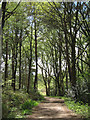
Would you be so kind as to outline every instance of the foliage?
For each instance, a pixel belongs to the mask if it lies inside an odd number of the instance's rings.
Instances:
[[[21,118],[26,117],[23,115],[30,114],[31,114],[32,110],[33,107],[38,105],[40,101],[40,99],[41,101],[43,97],[40,96],[38,92],[38,96],[37,96],[39,101],[35,101],[33,100],[34,98],[33,94],[32,96],[31,96],[24,92],[23,90],[14,92],[13,91],[12,89],[7,87],[8,88],[3,88],[2,99],[2,110],[3,116],[1,117],[6,118]]]
[[[32,100],[28,100],[24,102],[21,106],[22,109],[24,114],[30,114],[31,110],[33,107],[38,105],[38,102]]]
[[[44,96],[42,95],[38,92],[35,92],[34,90],[30,92],[29,95],[31,99],[32,97],[32,100],[39,101],[40,101],[44,100]]]
[[[44,98],[38,91],[46,93],[47,96],[53,95],[58,96],[63,96],[67,94],[71,97],[75,98],[75,101],[79,102],[81,101],[89,104],[90,86],[89,88],[90,70],[90,53],[89,55],[90,47],[90,40],[89,17],[88,13],[89,13],[90,2],[43,2],[38,3],[31,2],[23,3],[23,2],[19,4],[11,2],[6,3],[2,3],[6,10],[2,9],[2,18],[5,17],[3,22],[4,24],[3,28],[2,43],[3,43],[2,50],[2,56],[0,61],[2,62],[2,69],[0,70],[2,74],[3,98],[3,105],[2,103],[3,109],[3,117],[15,117],[18,111],[20,108],[25,110],[21,114],[28,114],[28,110],[27,108],[29,103],[30,110],[34,105],[33,100],[38,101],[42,101]],[[75,105],[77,106],[81,106],[81,110],[83,111],[84,107],[81,105]],[[76,111],[80,114],[78,107],[76,107]],[[74,103],[70,100],[73,105]],[[14,8],[17,6],[16,10]],[[20,106],[18,110],[17,107]],[[27,106],[25,109],[23,107]],[[12,90],[13,87],[13,92]]]
[[[86,118],[90,117],[89,112],[90,106],[88,106],[87,102],[85,105],[81,100],[80,102],[76,102],[69,97],[59,97],[65,100],[65,104],[66,104],[68,108],[72,110],[78,114],[79,114],[83,117]]]

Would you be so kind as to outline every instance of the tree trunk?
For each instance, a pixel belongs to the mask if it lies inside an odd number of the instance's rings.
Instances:
[[[48,91],[47,85],[45,85],[46,89],[46,96],[49,96]]]
[[[5,81],[4,85],[6,85],[6,83],[8,76],[8,41],[6,39],[6,53],[5,66]]]
[[[35,76],[34,87],[35,93],[37,91],[38,83],[37,78],[38,68],[37,64],[38,65],[37,52],[37,35],[36,24],[36,20],[35,22],[35,56],[36,68]]]
[[[21,52],[22,40],[22,29],[21,31],[19,44],[19,89],[21,89]]]
[[[66,65],[66,87],[68,93],[68,77],[67,66],[67,62]]]
[[[62,76],[61,77],[62,69],[61,69],[61,64],[63,63],[61,62],[61,51],[62,51],[61,45],[62,46],[61,40],[59,40],[59,75],[58,77],[60,82],[60,85],[59,85],[59,97],[61,95],[61,89],[60,89],[62,86],[61,86],[61,79],[62,79]],[[60,38],[60,33],[59,33],[59,38]],[[60,32],[60,31],[59,31]]]
[[[64,28],[65,40],[66,53],[66,60],[68,67],[69,76],[70,82],[72,81],[71,74],[71,70],[70,63],[69,54],[68,49],[69,51],[68,43],[67,30],[66,17],[66,11],[64,11],[64,25],[63,26]]]
[[[15,81],[16,77],[16,73],[17,67],[17,63],[18,49],[18,35],[17,37],[18,31],[18,27],[15,32],[15,42],[12,48],[12,86],[14,91],[15,91],[15,87],[16,79]]]
[[[27,89],[27,93],[29,93],[30,83],[30,79],[31,75],[30,77],[31,71],[31,60],[29,60],[29,67],[28,80]]]
[[[90,74],[88,74],[88,104],[90,107]],[[90,38],[89,40],[90,36],[88,39],[89,44],[88,49],[89,53],[88,62],[89,66],[88,67],[88,73],[90,73]],[[90,108],[89,106],[89,110],[90,112]]]
[[[14,85],[14,62],[15,50],[15,45],[12,45],[12,88]]]
[[[30,84],[31,72],[32,59],[32,35],[33,31],[32,30],[32,26],[31,29],[31,34],[30,47],[30,54],[29,65],[29,69],[28,80],[27,89],[27,93],[29,93]]]
[[[83,63],[82,59],[83,57],[81,53],[81,68],[83,73]]]
[[[48,79],[48,96],[50,96],[50,81],[51,81],[49,77]]]
[[[79,66],[79,57],[77,63],[78,69],[77,67],[78,76],[79,78],[79,68],[78,70]],[[78,47],[78,57],[79,55],[79,51],[80,51]]]
[[[55,97],[57,94],[57,81],[55,79]]]
[[[72,83],[71,81],[72,85],[72,88],[75,93],[75,98],[77,98],[76,87],[76,67],[74,66],[76,66],[75,53],[75,38],[72,38]]]
[[[27,87],[28,82],[27,69],[27,60],[25,55],[25,72],[24,70],[25,78],[26,82],[25,83],[26,89]]]
[[[67,39],[66,33],[65,32],[65,37],[66,49],[66,59],[68,66],[68,70],[69,74],[70,82],[72,81],[71,74],[70,62],[69,58],[69,54],[68,50],[69,50]]]
[[[43,77],[44,84],[46,89],[46,96],[48,96],[48,87],[47,87],[47,75],[45,71],[45,78],[43,73],[43,68],[41,70],[42,71],[42,77]],[[43,63],[43,57],[42,57],[42,63]],[[43,55],[42,55],[43,56]]]
[[[2,29],[3,29],[5,21],[5,19],[6,7],[7,2],[2,2]]]
[[[31,67],[32,59],[30,59],[29,62],[29,70],[28,79],[27,92],[28,94],[29,92],[30,84],[31,72]]]

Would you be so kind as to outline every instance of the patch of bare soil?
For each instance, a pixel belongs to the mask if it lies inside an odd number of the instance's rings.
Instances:
[[[68,109],[64,103],[64,100],[56,98],[45,97],[46,100],[41,103],[37,106],[33,108],[33,110],[32,115],[27,115],[27,119],[34,120],[82,120],[82,118],[78,115],[76,114],[72,111]]]

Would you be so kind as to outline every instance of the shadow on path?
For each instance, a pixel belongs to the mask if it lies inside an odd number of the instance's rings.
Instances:
[[[26,120],[88,120],[85,118],[81,118],[83,119],[79,118],[33,118],[35,119],[30,118]]]
[[[64,100],[56,98],[45,97],[46,100],[41,103],[37,106],[33,108],[33,110],[32,115],[28,115],[26,116],[27,120],[30,120],[28,119],[33,120],[87,120],[84,118],[85,119],[80,118],[82,117],[76,114],[72,111],[68,109],[64,103]]]
[[[35,118],[4,118],[0,120],[79,120],[79,119],[78,119],[74,118],[76,119],[72,118],[74,119],[70,118],[48,118],[50,119],[46,118],[37,118],[39,119]],[[88,120],[84,118],[82,119],[80,119],[81,120]]]

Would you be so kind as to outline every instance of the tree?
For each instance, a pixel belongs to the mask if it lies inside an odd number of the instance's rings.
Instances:
[[[33,31],[32,26],[31,27],[31,40],[29,37],[30,41],[30,52],[29,65],[29,69],[28,80],[27,89],[27,93],[29,93],[30,83],[31,75],[31,71],[32,59],[32,37],[33,33],[32,35]]]

